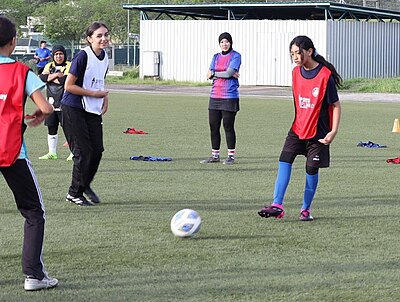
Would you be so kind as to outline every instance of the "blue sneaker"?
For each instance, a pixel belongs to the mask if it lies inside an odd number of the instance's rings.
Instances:
[[[234,156],[230,155],[229,155],[226,160],[223,161],[223,164],[227,165],[231,165],[234,164],[235,160]]]

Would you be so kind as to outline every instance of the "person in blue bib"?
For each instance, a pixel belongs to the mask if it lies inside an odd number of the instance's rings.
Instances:
[[[40,42],[40,48],[37,48],[35,52],[34,58],[37,60],[37,65],[36,63],[37,69],[37,74],[40,75],[43,71],[46,65],[49,61],[51,58],[51,52],[47,47],[47,42],[43,40],[41,41]]]
[[[41,91],[45,85],[27,66],[10,58],[16,46],[16,26],[11,20],[4,16],[0,16],[0,172],[5,179],[7,184],[13,193],[18,210],[25,219],[22,258],[22,271],[26,275],[24,289],[30,291],[51,288],[57,286],[58,280],[48,276],[43,263],[43,248],[45,225],[45,208],[40,188],[31,163],[28,158],[27,151],[23,136],[27,126],[24,121],[25,104],[28,95],[38,108],[31,114],[26,116],[28,126],[33,127],[39,125],[45,118],[53,112],[53,108],[47,101]]]
[[[226,160],[222,164],[231,165],[235,162],[236,146],[236,135],[234,126],[236,115],[239,110],[239,81],[238,81],[241,62],[241,54],[232,49],[232,38],[229,33],[225,32],[219,35],[218,41],[221,51],[213,56],[207,75],[208,79],[212,80],[212,87],[209,102],[209,121],[211,141],[211,156],[200,162],[205,164],[212,163],[216,163],[220,162],[220,149],[221,139],[220,128],[222,122],[225,132],[228,152]]]
[[[65,84],[65,91],[61,103],[63,115],[63,127],[70,150],[73,155],[73,162],[72,181],[65,199],[69,202],[81,206],[88,206],[100,203],[100,199],[90,186],[98,169],[104,149],[103,142],[103,128],[102,115],[106,113],[108,108],[108,92],[105,88],[105,79],[108,68],[108,56],[105,50],[109,45],[110,40],[108,27],[103,23],[94,21],[86,30],[86,39],[88,46],[81,50],[72,60],[69,72]]]
[[[266,218],[270,217],[283,218],[285,213],[283,207],[284,196],[290,180],[293,163],[298,154],[306,157],[305,186],[302,205],[299,220],[304,221],[312,221],[311,206],[318,184],[318,175],[319,169],[329,167],[330,163],[330,153],[329,146],[337,134],[339,126],[341,113],[341,106],[337,91],[342,81],[334,66],[318,54],[311,39],[306,36],[297,36],[291,42],[289,47],[292,60],[295,65],[292,72],[292,86],[294,99],[295,117],[287,136],[280,157],[272,204],[266,206],[258,211],[259,216]]]

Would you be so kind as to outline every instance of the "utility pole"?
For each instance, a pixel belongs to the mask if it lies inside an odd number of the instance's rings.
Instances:
[[[127,66],[131,65],[130,64],[130,10],[128,7],[127,14]],[[129,4],[129,0],[128,0],[128,4]]]

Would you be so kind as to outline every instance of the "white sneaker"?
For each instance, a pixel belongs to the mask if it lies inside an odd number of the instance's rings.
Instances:
[[[46,276],[41,280],[32,278],[28,276],[25,278],[24,289],[27,291],[34,291],[43,289],[47,289],[55,287],[58,285],[58,280],[55,278],[51,278],[53,277]]]

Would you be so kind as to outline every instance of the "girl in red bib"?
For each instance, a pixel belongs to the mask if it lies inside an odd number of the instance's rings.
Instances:
[[[45,85],[25,64],[16,61],[10,57],[16,46],[16,26],[11,20],[4,16],[0,16],[0,171],[13,194],[18,210],[25,219],[24,228],[22,255],[22,271],[26,275],[24,289],[30,291],[51,288],[57,286],[58,280],[49,276],[46,271],[43,262],[43,248],[46,214],[42,195],[37,179],[27,155],[27,151],[23,136],[26,128],[24,118],[29,119],[28,126],[32,127],[37,126],[49,115],[53,112],[53,108],[47,101],[41,92]],[[25,115],[25,105],[28,96],[32,99],[37,108],[31,115]],[[7,225],[2,229],[7,232]],[[3,264],[7,260],[1,259]]]
[[[279,165],[272,204],[257,211],[260,216],[266,218],[270,217],[283,218],[285,213],[283,206],[284,196],[290,180],[292,165],[297,155],[304,155],[306,159],[306,180],[302,206],[299,219],[303,221],[312,221],[311,206],[318,184],[318,176],[319,168],[329,167],[330,161],[329,146],[334,139],[338,131],[340,121],[341,107],[337,91],[342,81],[334,66],[318,54],[311,39],[305,36],[297,36],[290,43],[290,52],[292,60],[295,64],[292,73],[292,84],[295,112],[295,117],[287,136],[279,160]]]

